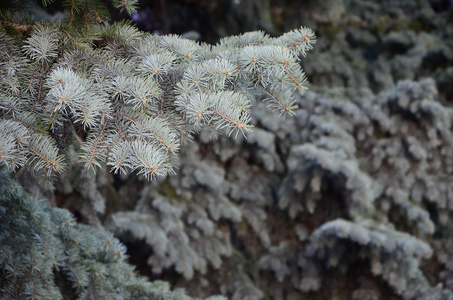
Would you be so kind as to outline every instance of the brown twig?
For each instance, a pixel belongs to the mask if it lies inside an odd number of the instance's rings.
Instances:
[[[3,25],[14,27],[17,30],[21,32],[27,32],[31,30],[32,26],[33,25],[27,24],[21,24],[8,21],[2,20],[0,20],[0,24]]]

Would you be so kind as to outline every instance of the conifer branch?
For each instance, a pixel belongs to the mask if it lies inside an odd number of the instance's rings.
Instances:
[[[206,130],[214,137],[219,133],[244,134],[252,128],[250,115],[251,101],[260,87],[271,96],[268,102],[282,113],[291,113],[295,107],[292,92],[304,92],[306,88],[304,75],[297,63],[297,53],[309,50],[312,35],[305,29],[293,32],[280,38],[271,38],[261,32],[250,33],[222,40],[218,46],[206,47],[174,35],[159,37],[142,33],[128,23],[105,25],[100,29],[89,25],[103,19],[95,4],[87,7],[75,0],[71,5],[73,14],[70,23],[79,19],[87,30],[100,30],[101,42],[94,43],[92,48],[83,47],[69,28],[60,25],[38,24],[34,26],[23,47],[24,52],[16,51],[10,41],[4,36],[5,45],[9,51],[26,62],[13,72],[0,63],[1,80],[4,87],[0,90],[7,100],[0,100],[0,116],[22,123],[28,128],[38,131],[44,144],[39,147],[35,138],[27,147],[33,158],[33,167],[44,172],[47,179],[53,172],[62,170],[60,152],[64,154],[68,139],[77,139],[80,144],[80,162],[85,163],[85,168],[95,170],[103,164],[112,165],[112,171],[136,171],[149,179],[174,173],[181,143],[192,139],[192,134]],[[2,151],[5,164],[16,160],[17,144],[4,145]],[[56,135],[61,135],[64,140],[59,149],[51,140],[49,129]],[[20,111],[34,113],[36,120],[31,119],[25,122],[17,117]],[[24,165],[18,156],[16,166]],[[68,123],[73,130],[63,130]],[[85,141],[79,136],[87,136]],[[27,63],[30,69],[25,71]]]

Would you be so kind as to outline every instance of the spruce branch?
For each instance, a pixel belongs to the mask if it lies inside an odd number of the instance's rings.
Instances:
[[[107,165],[114,172],[128,172],[135,171],[149,179],[174,173],[182,143],[190,141],[195,133],[207,131],[212,138],[224,133],[236,136],[240,133],[244,135],[252,129],[250,113],[252,101],[260,91],[267,93],[270,107],[284,114],[291,114],[296,107],[293,93],[302,93],[307,89],[305,76],[298,63],[297,54],[309,50],[314,38],[313,33],[306,29],[296,30],[285,37],[271,38],[260,31],[222,40],[218,45],[210,47],[172,35],[160,37],[142,33],[126,22],[113,25],[92,26],[85,40],[75,34],[68,38],[68,27],[60,24],[36,24],[21,49],[4,33],[0,34],[7,50],[0,62],[0,93],[4,96],[0,99],[1,119],[10,120],[23,125],[31,137],[30,143],[24,146],[4,130],[0,134],[10,136],[1,142],[2,162],[14,167],[29,166],[44,173],[46,179],[65,168],[62,155],[67,152],[67,146],[75,147],[86,170],[95,170]],[[82,12],[88,17],[88,8],[76,0],[72,9],[75,15]],[[68,142],[78,139],[79,145]],[[27,153],[25,162],[21,153]],[[63,130],[68,125],[72,130]]]

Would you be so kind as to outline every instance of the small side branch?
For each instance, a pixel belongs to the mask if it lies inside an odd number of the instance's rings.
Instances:
[[[21,24],[8,21],[2,20],[0,20],[0,24],[2,25],[14,27],[17,30],[21,32],[27,32],[31,30],[32,26],[33,25],[27,24]]]

